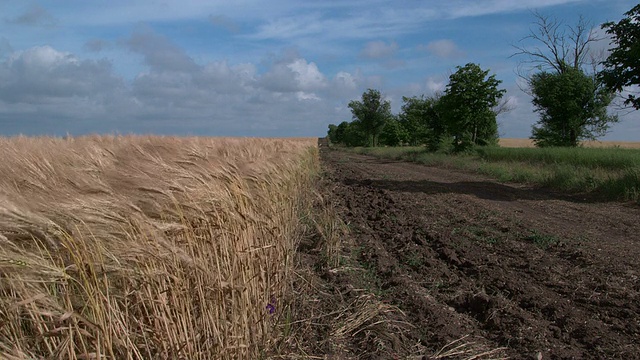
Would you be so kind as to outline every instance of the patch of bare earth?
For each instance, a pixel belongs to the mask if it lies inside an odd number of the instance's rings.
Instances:
[[[329,150],[320,152],[328,183],[326,190],[337,205],[337,210],[349,229],[342,267],[316,265],[317,315],[330,313],[322,304],[355,305],[362,294],[373,294],[389,313],[381,322],[383,329],[365,323],[356,334],[351,333],[338,344],[335,340],[335,325],[326,327],[324,336],[316,327],[309,325],[308,331],[326,344],[324,348],[315,348],[334,358],[442,358],[479,359],[503,357],[517,359],[640,359],[640,209],[637,205],[608,202],[589,202],[580,198],[560,195],[526,187],[502,184],[477,175]],[[300,252],[311,263],[317,259],[311,244]]]

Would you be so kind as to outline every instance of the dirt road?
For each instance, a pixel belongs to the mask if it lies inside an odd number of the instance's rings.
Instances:
[[[337,201],[343,220],[348,223],[352,240],[351,257],[368,272],[369,286],[384,302],[400,309],[398,323],[409,323],[403,330],[403,343],[416,342],[412,349],[400,346],[381,355],[402,358],[416,354],[415,349],[432,354],[450,342],[463,338],[458,344],[473,342],[487,349],[505,348],[501,354],[513,359],[640,359],[640,209],[637,205],[608,202],[589,202],[579,197],[564,196],[522,186],[501,184],[477,175],[401,162],[384,160],[332,150],[321,151],[324,169],[332,185],[330,194]],[[346,288],[351,278],[334,270],[327,280]],[[366,356],[374,358],[375,351]]]

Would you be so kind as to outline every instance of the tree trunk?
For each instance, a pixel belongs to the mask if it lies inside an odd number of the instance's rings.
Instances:
[[[575,147],[576,146],[578,145],[577,139],[577,135],[575,129],[571,129],[570,132],[570,136],[571,146]]]

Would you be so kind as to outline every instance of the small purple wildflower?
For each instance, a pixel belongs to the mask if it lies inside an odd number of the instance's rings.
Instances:
[[[269,314],[274,314],[275,310],[275,306],[273,304],[269,303],[268,305],[267,303],[266,309],[268,310]]]
[[[273,295],[272,294],[270,302],[267,304],[266,308],[270,315],[275,313],[277,301],[275,296]]]

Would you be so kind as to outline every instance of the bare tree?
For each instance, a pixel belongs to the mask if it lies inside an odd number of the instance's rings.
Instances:
[[[607,108],[613,99],[613,93],[603,88],[601,82],[597,80],[598,69],[604,59],[604,52],[598,52],[593,44],[603,39],[596,31],[593,25],[581,16],[574,26],[568,25],[553,17],[543,15],[537,12],[533,12],[535,20],[529,34],[520,40],[519,45],[514,45],[516,51],[511,57],[518,56],[525,58],[518,64],[517,75],[525,82],[518,84],[522,91],[530,95],[536,111],[540,114],[540,118],[532,130],[532,137],[538,146],[576,146],[581,139],[598,136],[606,133],[610,123],[618,122],[618,116],[607,114]]]
[[[598,55],[590,50],[590,44],[602,40],[593,29],[593,25],[581,16],[575,26],[566,25],[558,19],[534,11],[533,14],[536,19],[534,23],[535,28],[530,30],[530,34],[521,39],[519,45],[513,45],[517,52],[510,57],[522,56],[526,58],[519,64],[517,71],[518,75],[529,82],[532,70],[564,73],[570,67],[595,74],[597,65],[604,59],[603,54]],[[528,46],[530,42],[534,44]]]
[[[507,113],[515,109],[515,107],[511,102],[511,97],[503,97],[498,103],[497,105],[492,108],[492,112],[497,116],[501,114]]]

